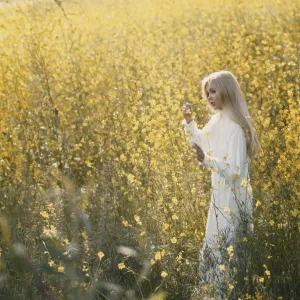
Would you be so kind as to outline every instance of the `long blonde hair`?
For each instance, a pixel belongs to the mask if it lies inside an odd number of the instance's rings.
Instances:
[[[206,89],[207,84],[213,79],[216,83],[220,92],[221,98],[222,109],[229,114],[229,118],[241,126],[245,133],[246,141],[247,152],[250,157],[257,155],[260,150],[260,144],[253,124],[253,120],[250,117],[246,102],[238,82],[234,75],[230,71],[222,70],[224,71],[215,72],[205,77],[202,81],[202,96],[204,99],[208,100],[208,97]],[[207,105],[212,113],[216,112],[213,108],[209,103],[209,101],[207,101]]]

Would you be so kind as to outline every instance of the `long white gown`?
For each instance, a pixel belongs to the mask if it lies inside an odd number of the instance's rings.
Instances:
[[[244,132],[240,125],[231,120],[226,111],[220,111],[212,116],[209,121],[202,130],[198,129],[196,122],[192,120],[188,125],[184,119],[182,122],[190,144],[196,143],[202,148],[205,154],[205,158],[203,162],[198,165],[211,169],[211,174],[212,194],[209,208],[205,235],[200,253],[199,275],[201,280],[207,283],[213,279],[221,284],[222,278],[222,270],[220,270],[220,265],[224,264],[224,258],[228,252],[227,247],[234,246],[235,238],[243,235],[242,231],[241,220],[247,223],[246,229],[253,230],[252,215],[252,190],[248,170],[248,165],[250,160],[246,150],[246,140]]]

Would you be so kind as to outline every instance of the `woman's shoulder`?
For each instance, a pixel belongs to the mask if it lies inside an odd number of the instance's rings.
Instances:
[[[233,136],[237,136],[235,135],[242,136],[242,138],[245,134],[243,129],[241,125],[232,120],[230,120],[230,135]]]
[[[210,115],[209,123],[210,122],[214,122],[220,119],[218,118],[220,117],[218,113],[217,113]]]
[[[209,116],[209,119],[205,126],[205,127],[210,128],[212,126],[214,126],[214,124],[218,123],[219,119],[219,115],[217,114],[213,114]]]

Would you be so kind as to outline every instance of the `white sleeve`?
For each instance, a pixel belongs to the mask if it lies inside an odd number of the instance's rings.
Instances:
[[[197,123],[193,120],[188,124],[184,118],[182,121],[182,125],[184,126],[184,130],[187,136],[188,136],[188,140],[191,146],[194,142],[195,143],[200,146],[201,144],[201,139],[202,131],[197,127]]]
[[[217,172],[227,181],[231,183],[235,179],[240,178],[240,174],[244,171],[245,164],[247,163],[246,140],[243,129],[239,126],[236,126],[232,131],[231,137],[229,141],[228,146],[223,145],[228,149],[224,151],[224,157],[212,157],[209,152],[205,152],[205,157],[203,161],[198,164],[208,167],[213,168],[213,170]]]

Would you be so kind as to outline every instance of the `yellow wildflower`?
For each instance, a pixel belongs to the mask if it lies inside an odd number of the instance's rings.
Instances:
[[[164,223],[163,226],[163,230],[165,231],[169,229],[170,225],[168,223]]]
[[[161,277],[165,278],[168,274],[168,273],[164,271],[161,273]]]
[[[102,251],[99,251],[97,255],[98,255],[99,259],[101,260],[105,255]]]
[[[55,265],[54,261],[52,260],[48,262],[48,265],[51,267]]]
[[[155,259],[157,260],[161,260],[162,256],[161,257],[161,252],[156,252],[155,255]]]
[[[243,178],[241,182],[241,184],[245,189],[247,186],[247,179],[245,178]]]
[[[125,268],[126,267],[124,263],[119,263],[118,266],[119,269],[121,270]]]
[[[172,216],[173,221],[174,220],[178,220],[179,219],[177,215],[175,214],[173,215]]]
[[[228,214],[232,213],[231,212],[230,208],[226,205],[224,205],[224,211]]]
[[[59,272],[63,273],[65,269],[63,266],[59,266],[58,268],[58,272]]]
[[[174,236],[171,240],[172,243],[175,244],[177,243],[177,240]]]
[[[137,224],[142,225],[142,223],[140,219],[140,216],[136,215],[134,215],[134,218]]]
[[[258,200],[257,199],[255,206],[256,204],[256,208],[257,207],[261,205],[261,202]]]
[[[225,265],[220,265],[218,266],[219,270],[224,271],[225,269]]]

